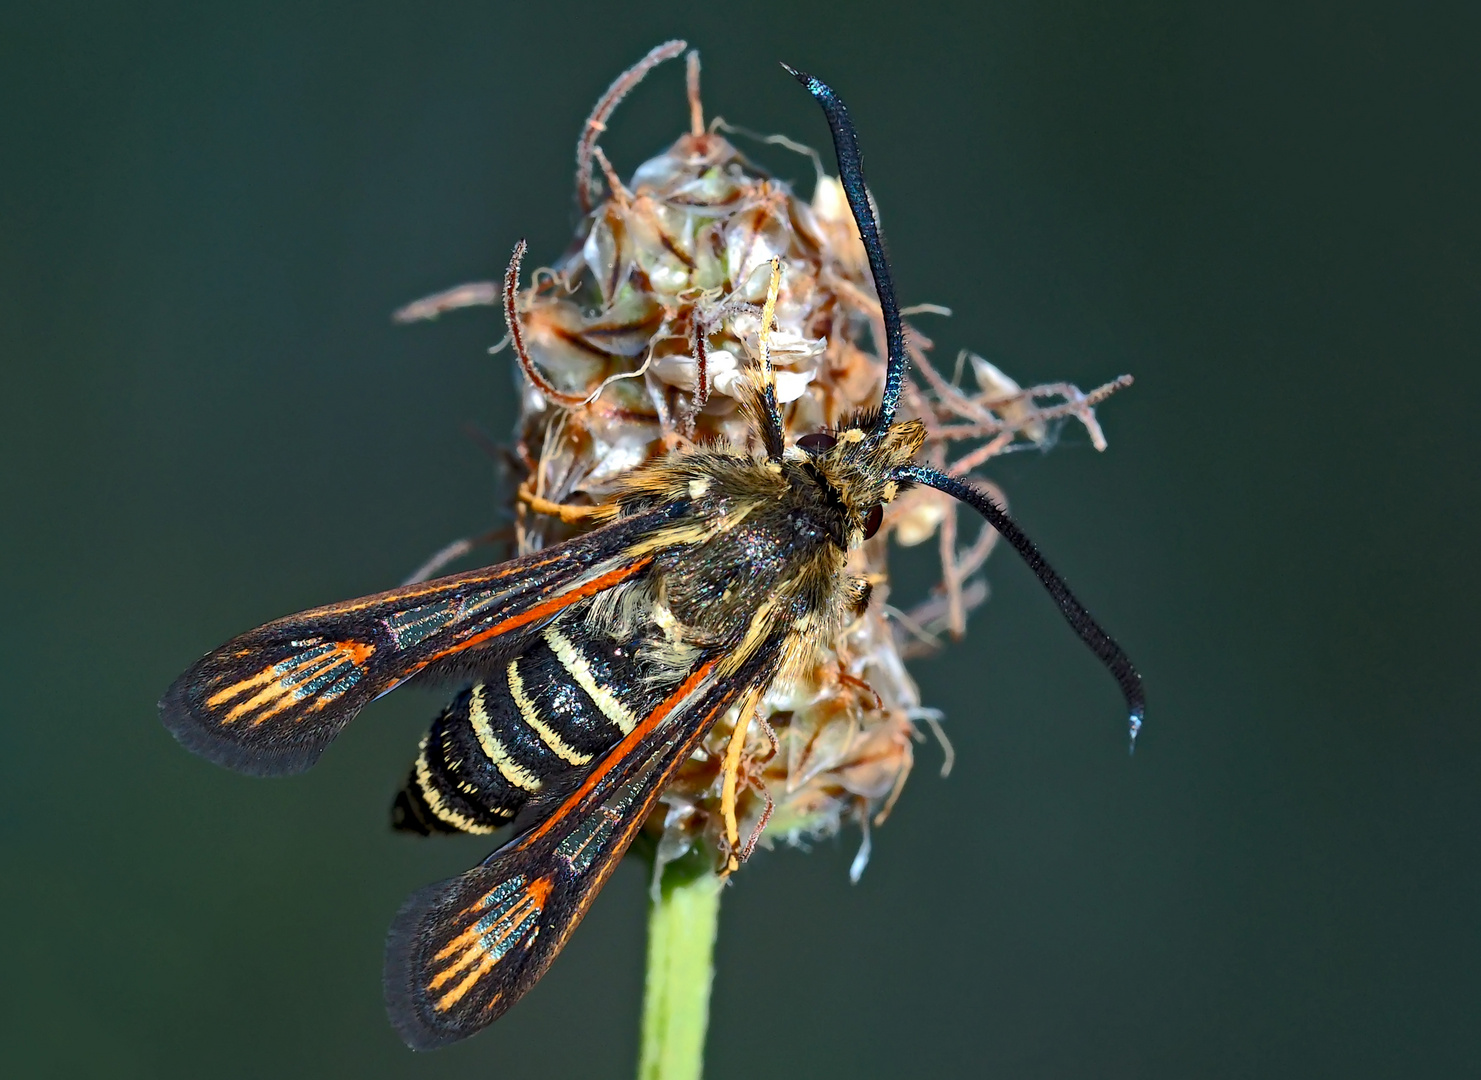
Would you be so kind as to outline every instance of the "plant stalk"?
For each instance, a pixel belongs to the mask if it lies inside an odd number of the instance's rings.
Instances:
[[[666,866],[659,893],[650,906],[647,961],[638,1080],[701,1080],[713,968],[713,954],[723,880],[706,868],[671,864]]]

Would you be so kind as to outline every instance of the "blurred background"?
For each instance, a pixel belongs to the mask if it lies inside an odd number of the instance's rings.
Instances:
[[[764,5],[269,3],[248,5],[8,4],[0,15],[0,485],[4,588],[0,746],[0,1072],[13,1076],[630,1077],[636,1059],[646,884],[643,867],[624,864],[547,978],[508,1017],[474,1040],[425,1057],[405,1051],[383,1016],[382,935],[403,897],[482,858],[484,844],[392,836],[387,806],[441,697],[407,690],[368,709],[309,775],[268,783],[192,758],[157,723],[155,699],[197,655],[258,621],[395,584],[444,542],[497,525],[503,501],[494,466],[462,430],[509,431],[514,386],[493,308],[395,328],[390,311],[439,287],[497,276],[520,235],[538,264],[560,253],[574,224],[573,149],[588,109],[614,76],[659,41],[680,35],[702,50],[708,112],[827,148],[819,110],[774,63],[783,58],[834,83],[857,118],[903,301],[949,305],[953,319],[920,318],[944,362],[970,346],[1022,381],[1138,379],[1100,410],[1111,448],[1099,455],[1073,430],[1056,449],[993,464],[1020,520],[1143,668],[1151,707],[1141,747],[1128,761],[1118,693],[1021,564],[1001,550],[987,567],[993,594],[967,640],[914,670],[957,746],[949,780],[929,744],[858,886],[846,877],[859,837],[758,855],[725,895],[708,1076],[1448,1076],[1481,1071],[1476,648],[1478,317],[1478,9],[1340,4]],[[681,64],[667,64],[622,105],[603,144],[624,175],[686,128]],[[758,150],[756,157],[810,190],[806,159]]]

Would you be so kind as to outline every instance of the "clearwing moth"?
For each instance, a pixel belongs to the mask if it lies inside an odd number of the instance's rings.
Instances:
[[[684,445],[620,478],[611,501],[571,511],[597,528],[512,561],[303,612],[253,629],[204,656],[172,685],[160,703],[163,722],[185,747],[218,764],[260,776],[304,771],[364,705],[410,679],[453,681],[463,688],[432,725],[394,810],[397,826],[416,832],[490,832],[512,822],[515,835],[469,872],[413,894],[393,922],[386,949],[386,997],[392,1021],[410,1047],[424,1050],[464,1038],[501,1016],[547,970],[668,784],[722,715],[736,708],[745,719],[771,684],[789,679],[870,600],[870,582],[848,572],[848,556],[879,529],[883,509],[913,484],[936,488],[975,509],[1021,554],[1078,635],[1114,675],[1126,699],[1133,745],[1145,711],[1141,680],[1123,650],[1103,631],[1007,513],[984,491],[916,460],[926,434],[919,420],[897,420],[908,364],[904,329],[848,110],[828,85],[787,67],[821,105],[832,133],[844,193],[861,237],[881,308],[888,362],[877,407],[787,443],[767,343],[782,270],[774,261],[760,330],[760,363],[743,374],[742,405],[756,436],[750,447],[718,443]],[[523,242],[510,265],[503,296],[513,344],[526,359],[514,299]],[[732,804],[723,872],[735,869],[749,849],[734,831]]]

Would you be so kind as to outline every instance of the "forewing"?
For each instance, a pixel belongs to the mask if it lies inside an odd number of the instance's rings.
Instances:
[[[718,659],[705,662],[668,698],[647,716],[540,825],[500,850],[475,869],[412,895],[394,921],[387,944],[386,999],[392,1022],[412,1049],[430,1049],[467,1037],[499,1017],[531,987],[547,969],[634,838],[656,799],[716,720],[753,686],[769,679],[781,650],[776,642],[761,647],[745,670],[729,676],[717,676]]]
[[[203,657],[173,683],[160,703],[162,721],[184,746],[215,762],[252,775],[278,775],[304,771],[363,706],[416,674],[475,669],[516,651],[524,637],[568,605],[632,579],[646,568],[652,556],[630,553],[633,541],[680,511],[673,507],[626,519],[567,542],[497,566],[425,582],[288,616],[243,634]]]

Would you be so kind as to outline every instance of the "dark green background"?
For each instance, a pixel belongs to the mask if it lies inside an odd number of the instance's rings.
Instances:
[[[957,317],[923,322],[945,358],[970,345],[1022,380],[1138,378],[1102,410],[1112,449],[1096,456],[1082,438],[993,467],[1024,524],[1143,667],[1152,704],[1142,749],[1127,760],[1116,692],[1018,562],[994,556],[991,603],[966,642],[917,669],[927,701],[946,709],[959,763],[945,782],[929,746],[858,887],[845,876],[857,837],[758,857],[725,897],[709,1076],[1452,1076],[1481,1070],[1476,667],[1478,222],[1476,9],[1359,13],[1352,4],[878,5],[877,10],[708,3],[622,14],[616,4],[273,4],[238,11],[99,4],[9,4],[0,20],[0,469],[4,523],[0,1073],[19,1076],[629,1076],[636,1053],[645,885],[639,866],[623,867],[550,975],[511,1015],[474,1041],[422,1058],[403,1049],[382,1016],[382,933],[404,895],[481,857],[479,842],[417,843],[388,833],[387,803],[439,698],[408,691],[373,707],[306,777],[254,782],[193,759],[156,722],[155,698],[197,654],[261,620],[391,585],[438,545],[496,523],[495,471],[460,429],[507,432],[513,404],[507,358],[484,354],[503,331],[490,310],[395,329],[389,311],[435,288],[498,274],[517,236],[551,259],[573,226],[572,149],[587,109],[613,76],[659,40],[681,34],[703,50],[708,107],[750,127],[827,144],[817,108],[774,64],[781,57],[833,81],[857,116],[905,302],[944,302]],[[624,173],[683,130],[681,66],[670,64],[630,97],[604,143]],[[805,161],[766,157],[806,184]]]

